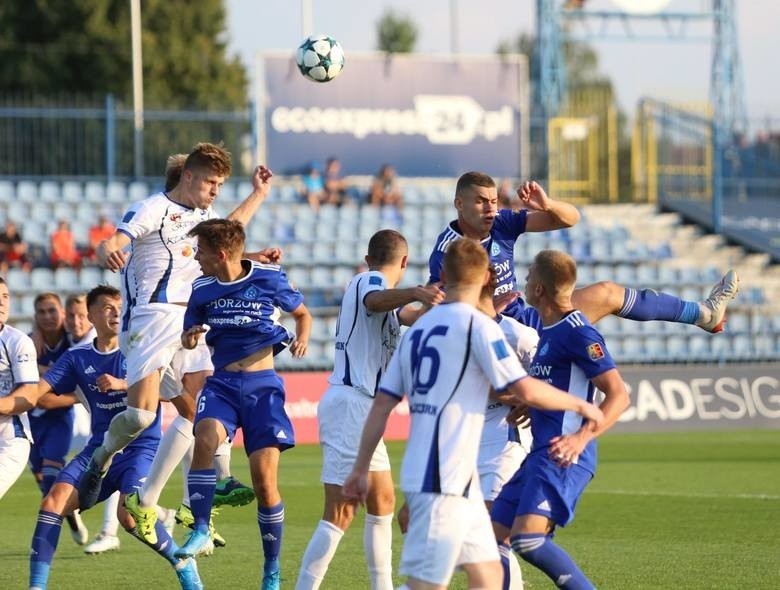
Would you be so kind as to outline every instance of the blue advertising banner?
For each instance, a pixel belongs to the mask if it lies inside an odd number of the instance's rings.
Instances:
[[[495,176],[520,177],[527,168],[528,140],[528,73],[525,59],[520,56],[501,58],[497,56],[471,57],[396,56],[388,58],[383,54],[348,54],[345,67],[339,78],[323,84],[311,82],[300,74],[291,54],[264,54],[258,59],[257,70],[259,157],[280,173],[300,173],[313,161],[321,163],[330,156],[338,157],[346,175],[374,175],[384,163],[391,164],[403,176],[453,177],[470,170],[483,170]]]

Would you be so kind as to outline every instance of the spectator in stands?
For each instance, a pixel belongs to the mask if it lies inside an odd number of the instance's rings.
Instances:
[[[403,197],[397,182],[396,173],[395,169],[389,164],[385,164],[380,169],[373,181],[370,189],[369,198],[369,204],[377,206],[391,206],[400,210],[403,206]]]
[[[318,212],[320,207],[326,200],[325,186],[323,177],[316,162],[312,162],[302,179],[303,183],[303,188],[302,197],[306,200],[313,211]]]
[[[82,257],[76,245],[75,239],[66,220],[60,220],[56,230],[52,233],[50,241],[50,257],[51,265],[54,269],[61,267],[70,267],[78,269],[81,267]]]
[[[95,262],[95,252],[97,247],[102,241],[106,240],[112,236],[116,229],[116,228],[106,215],[102,214],[98,219],[98,221],[89,229],[89,247],[87,253],[87,257],[90,261]]]
[[[24,242],[17,229],[15,222],[8,220],[5,225],[5,229],[0,235],[0,273],[5,274],[10,267],[17,267],[29,271],[31,266],[27,253],[28,247]]]
[[[339,205],[343,204],[347,196],[347,185],[341,175],[341,163],[336,157],[330,157],[326,162],[324,174],[324,180],[325,202],[330,204]]]
[[[520,209],[520,202],[514,189],[512,181],[509,179],[503,179],[499,185],[497,192],[498,200],[498,208],[500,209],[515,210]]]

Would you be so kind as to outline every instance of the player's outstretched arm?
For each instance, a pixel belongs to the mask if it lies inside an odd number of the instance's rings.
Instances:
[[[0,415],[18,415],[35,408],[37,402],[41,395],[51,388],[42,378],[38,384],[33,383],[21,384],[9,395],[0,399]]]
[[[517,191],[518,196],[524,208],[528,210],[526,225],[526,232],[540,232],[572,227],[580,220],[580,212],[572,205],[562,201],[551,199],[540,185],[534,181],[527,181]]]
[[[604,421],[594,429],[587,422],[576,432],[571,434],[552,438],[548,453],[562,466],[568,466],[581,454],[589,442],[610,428],[619,418],[622,413],[628,408],[630,401],[624,382],[617,369],[613,368],[592,379],[592,383],[605,395],[604,399],[599,406],[604,415]]]
[[[249,222],[254,214],[267,197],[270,191],[271,181],[273,174],[267,167],[260,165],[256,167],[252,176],[252,182],[253,190],[236,209],[226,217],[231,220],[240,221],[245,227]]]
[[[295,340],[290,346],[291,355],[296,358],[302,358],[306,353],[308,349],[308,343],[310,338],[312,322],[312,316],[305,305],[301,304],[294,310],[291,313],[294,319],[296,327],[296,336]]]
[[[100,242],[96,250],[96,257],[99,264],[109,270],[115,272],[123,268],[126,262],[127,256],[123,249],[131,243],[131,238],[123,232],[117,231],[109,239]]]
[[[367,310],[372,313],[378,313],[385,312],[400,308],[412,302],[419,302],[428,307],[435,305],[444,300],[445,293],[441,289],[438,284],[430,284],[425,286],[420,285],[411,288],[391,289],[386,289],[377,291],[373,291],[367,294],[364,299],[364,303]]]
[[[74,406],[79,401],[74,393],[58,394],[50,392],[41,396],[36,403],[36,407],[48,410],[66,408]]]
[[[206,328],[201,325],[195,325],[182,332],[181,339],[182,346],[187,349],[191,349],[195,348],[202,334],[206,333]]]
[[[345,497],[365,503],[368,486],[368,474],[371,458],[384,432],[390,413],[400,400],[393,396],[380,392],[376,396],[366,420],[362,434],[358,454],[351,473],[344,482],[343,493]]]
[[[584,400],[564,392],[543,381],[527,376],[510,384],[504,392],[497,392],[496,396],[500,401],[514,405],[523,404],[543,410],[554,410],[573,411],[594,422],[592,427],[598,427],[604,422],[604,415],[598,407]]]
[[[277,247],[268,247],[256,252],[244,252],[242,257],[258,262],[268,264],[281,264],[283,254],[281,249]]]
[[[128,386],[126,379],[116,377],[107,373],[104,373],[96,378],[95,382],[98,387],[100,392],[104,393],[110,391],[126,391]]]

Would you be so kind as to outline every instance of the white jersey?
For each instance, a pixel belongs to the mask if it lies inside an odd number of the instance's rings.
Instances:
[[[530,438],[530,426],[520,430],[507,424],[506,417],[509,411],[509,407],[496,401],[488,401],[481,445],[501,448],[509,440],[522,443],[530,449],[530,440],[521,440]],[[522,324],[513,318],[506,316],[498,315],[498,325],[502,330],[512,350],[516,353],[524,369],[528,371],[536,351],[539,336],[536,330]]]
[[[420,317],[403,337],[380,385],[381,392],[398,397],[408,394],[411,419],[409,439],[401,470],[401,489],[405,492],[422,492],[481,497],[476,461],[484,420],[488,390],[491,385],[498,391],[527,375],[496,322],[470,305],[456,302],[440,304]]]
[[[0,325],[0,397],[5,397],[11,394],[15,389],[24,384],[37,384],[39,379],[36,350],[31,338],[19,330],[7,325]],[[23,422],[19,416],[0,416],[0,441],[20,437],[30,437],[23,426]]]
[[[384,290],[388,287],[385,277],[379,271],[368,271],[356,275],[348,285],[343,296],[336,329],[334,370],[328,380],[330,384],[351,386],[367,396],[374,397],[381,378],[397,345],[400,334],[400,327],[396,311],[372,313],[367,310],[364,303],[365,297],[371,292]]]
[[[130,237],[132,241],[130,257],[122,272],[123,276],[122,284],[126,302],[125,313],[129,315],[130,307],[152,303],[188,303],[193,281],[202,275],[199,263],[195,260],[196,238],[186,235],[198,222],[217,217],[213,208],[203,209],[192,209],[171,200],[161,191],[132,205],[116,228]]]

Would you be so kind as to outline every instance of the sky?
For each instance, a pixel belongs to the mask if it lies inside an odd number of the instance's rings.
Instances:
[[[376,47],[376,22],[389,7],[413,20],[418,28],[417,53],[447,54],[452,46],[450,8],[455,7],[457,44],[463,54],[493,54],[500,41],[513,39],[522,32],[534,33],[536,0],[226,0],[228,15],[228,37],[230,52],[239,55],[251,72],[256,52],[268,50],[294,50],[303,39],[302,4],[312,5],[313,32],[329,34],[340,41],[348,58],[350,52],[373,51]],[[700,102],[708,98],[712,45],[710,41],[693,41],[692,36],[705,37],[712,32],[711,21],[686,28],[688,41],[674,41],[666,35],[661,25],[632,24],[632,31],[655,34],[652,40],[590,40],[599,54],[601,71],[614,81],[621,107],[630,114],[641,96],[651,96],[675,101]],[[780,20],[780,6],[776,0],[736,0],[739,41],[748,116],[752,127],[765,127],[770,117],[772,129],[780,129],[780,77],[777,65],[777,25]],[[700,12],[712,5],[708,0],[668,0],[667,12]],[[588,0],[588,10],[616,10],[618,3],[640,4],[651,0]],[[590,21],[591,34],[620,34],[621,28],[616,22],[604,28],[599,21]]]

